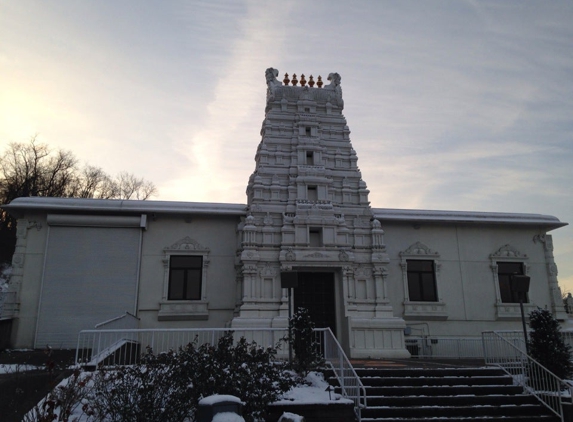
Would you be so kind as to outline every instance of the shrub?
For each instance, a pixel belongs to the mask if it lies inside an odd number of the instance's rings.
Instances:
[[[260,347],[254,342],[250,343],[243,337],[235,341],[232,333],[226,333],[215,345],[205,344],[198,347],[196,342],[190,344],[176,352],[172,351],[155,355],[150,349],[141,358],[140,363],[130,366],[117,366],[110,369],[101,367],[90,377],[75,373],[66,383],[59,386],[26,417],[25,422],[72,421],[76,410],[80,410],[88,416],[90,421],[120,422],[128,421],[139,422],[180,422],[186,420],[192,420],[200,399],[215,394],[225,394],[237,396],[244,402],[243,417],[248,422],[252,422],[263,416],[269,404],[296,385],[296,381],[287,370],[286,363],[277,362],[278,345],[274,347]]]
[[[289,324],[291,331],[289,341],[292,346],[295,355],[293,361],[293,368],[300,376],[305,377],[310,371],[323,369],[324,365],[324,358],[320,352],[319,345],[315,340],[315,335],[314,331],[315,325],[311,319],[308,310],[304,308],[299,308],[289,320]]]
[[[564,343],[560,330],[558,322],[549,311],[539,308],[530,313],[530,326],[532,331],[528,340],[528,353],[538,362],[561,379],[568,379],[573,373],[573,364],[571,361],[571,347]]]
[[[190,415],[192,411],[188,403],[188,396],[192,388],[180,382],[180,375],[176,366],[176,355],[172,352],[159,355],[147,354],[141,357],[141,363],[131,366],[117,366],[111,370],[101,369],[97,371],[94,377],[94,387],[91,399],[85,407],[85,412],[97,420],[103,420],[111,422],[133,421],[142,422],[152,422],[156,421],[171,422],[180,422]]]
[[[24,416],[23,422],[49,422],[56,421],[67,422],[71,420],[75,420],[74,416],[76,411],[83,412],[79,409],[82,403],[90,394],[90,383],[91,375],[76,370],[71,376],[54,388],[43,400]]]
[[[243,416],[247,422],[252,421],[263,415],[269,404],[275,401],[297,383],[286,371],[286,364],[277,362],[276,357],[278,346],[270,347],[260,347],[255,342],[249,343],[243,336],[235,343],[232,333],[226,333],[218,342],[216,346],[205,344],[197,348],[195,344],[190,344],[179,352],[177,356],[178,366],[181,377],[180,382],[189,384],[193,386],[190,396],[192,407],[196,408],[200,399],[215,394],[226,394],[238,397],[245,403],[243,410]]]

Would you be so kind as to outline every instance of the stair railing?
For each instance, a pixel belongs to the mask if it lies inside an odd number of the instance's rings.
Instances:
[[[139,323],[140,319],[134,315],[126,311],[125,313],[119,316],[102,322],[95,325],[95,329],[101,329],[99,330],[108,329],[135,329],[139,328]]]
[[[320,343],[323,355],[327,364],[334,373],[341,387],[343,396],[353,401],[356,414],[359,422],[361,419],[361,409],[367,407],[367,403],[366,390],[337,339],[329,328],[318,328],[313,331],[321,336]]]
[[[564,396],[571,399],[573,391],[570,386],[531,357],[524,350],[523,341],[510,341],[499,333],[492,331],[482,333],[485,360],[486,364],[497,366],[513,377],[514,384],[522,386],[526,392],[533,395],[564,422],[563,401]]]

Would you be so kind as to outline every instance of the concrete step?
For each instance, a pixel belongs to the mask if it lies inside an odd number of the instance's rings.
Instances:
[[[513,385],[513,379],[498,368],[484,367],[407,368],[374,368],[363,367],[355,369],[366,389],[368,407],[361,411],[362,421],[411,422],[432,420],[434,422],[480,421],[485,420],[489,422],[501,421],[506,422],[520,421],[533,422],[555,422],[559,420],[533,396],[525,394],[522,387]],[[337,384],[332,380],[333,386]]]

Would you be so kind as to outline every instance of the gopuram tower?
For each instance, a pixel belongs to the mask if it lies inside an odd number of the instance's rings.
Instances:
[[[384,242],[384,232],[379,221],[374,219],[368,198],[369,192],[357,164],[357,156],[349,138],[350,131],[342,113],[343,105],[340,74],[332,73],[328,76],[329,84],[324,86],[321,78],[292,75],[291,81],[286,73],[283,82],[277,80],[278,70],[270,68],[266,70],[267,91],[265,115],[261,131],[262,138],[255,155],[256,167],[247,185],[248,215],[238,228],[241,242],[237,263],[238,279],[237,309],[232,327],[286,327],[288,322],[288,290],[281,288],[281,272],[297,271],[298,285],[293,294],[293,308],[306,307],[318,327],[329,326],[351,357],[410,357],[404,345],[404,319],[395,317],[387,297],[386,282],[388,259]]]

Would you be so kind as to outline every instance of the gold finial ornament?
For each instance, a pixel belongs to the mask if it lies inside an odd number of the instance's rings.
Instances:
[[[318,78],[317,83],[318,88],[322,88],[323,84],[321,76],[319,74]]]
[[[288,77],[288,73],[285,73],[283,81],[284,85],[288,85],[290,81],[290,79]]]
[[[300,81],[300,85],[304,87],[305,86],[307,81],[306,80],[304,74],[302,74],[301,77]]]
[[[291,82],[293,86],[296,86],[298,82],[298,80],[296,78],[296,74],[293,73],[292,80]]]
[[[308,85],[311,87],[313,87],[315,83],[313,79],[313,77],[311,74],[309,77]]]

